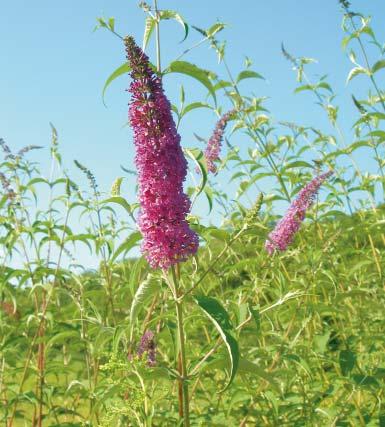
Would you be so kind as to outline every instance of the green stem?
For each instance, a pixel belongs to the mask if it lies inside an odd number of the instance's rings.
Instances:
[[[372,73],[371,72],[371,68],[365,47],[358,33],[357,27],[351,15],[349,15],[352,26],[355,32],[358,34],[357,39],[365,61],[367,69],[370,71],[370,76],[369,76],[372,83],[379,98],[381,105],[385,112],[385,105],[382,93],[381,92]]]
[[[244,116],[245,121],[252,132],[252,139],[263,149],[266,154],[266,159],[269,165],[272,169],[278,180],[282,190],[288,202],[290,202],[291,198],[285,183],[272,155],[268,151],[267,146],[260,135],[257,131],[253,129],[252,123],[250,119],[248,114],[242,109],[239,110]],[[223,57],[222,61],[234,89],[239,97],[243,99],[237,84],[226,61],[225,57]],[[218,45],[215,39],[210,38],[215,48],[218,49]],[[225,87],[224,90],[226,94],[231,100],[229,93]]]
[[[156,41],[156,48],[157,66],[157,70],[160,75],[161,72],[161,61],[160,44],[160,40],[159,21],[159,14],[158,9],[157,0],[154,0],[155,23]]]
[[[188,377],[186,360],[185,343],[185,335],[183,317],[183,298],[178,300],[178,279],[174,267],[171,268],[173,283],[174,295],[176,307],[177,322],[178,330],[179,354],[178,359],[180,360],[182,393],[183,417],[183,423],[184,427],[190,427],[189,406],[189,392],[187,378]]]

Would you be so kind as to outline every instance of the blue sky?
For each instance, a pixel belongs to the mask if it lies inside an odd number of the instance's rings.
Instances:
[[[132,168],[133,148],[130,131],[126,126],[128,94],[125,90],[129,83],[128,77],[122,77],[111,85],[106,95],[107,108],[102,104],[101,91],[107,76],[124,61],[124,51],[119,40],[103,30],[92,32],[98,16],[115,17],[117,31],[122,34],[133,34],[140,42],[143,34],[144,13],[133,0],[80,0],[52,1],[2,0],[1,5],[0,48],[0,134],[14,150],[29,144],[43,145],[48,148],[33,155],[48,168],[50,133],[49,121],[53,123],[59,132],[60,144],[65,164],[76,178],[82,175],[73,167],[72,160],[77,159],[93,171],[102,189],[107,191],[115,178],[121,175],[120,164]],[[306,0],[243,0],[238,2],[226,0],[159,0],[159,8],[179,11],[190,25],[206,28],[218,20],[229,25],[221,35],[221,39],[227,39],[227,59],[235,75],[243,69],[245,54],[253,61],[253,69],[265,76],[266,80],[248,80],[243,87],[258,96],[269,96],[267,105],[276,120],[293,121],[322,128],[327,126],[326,120],[310,94],[294,95],[295,76],[290,66],[280,53],[281,41],[295,56],[309,56],[317,59],[319,63],[309,66],[309,72],[314,76],[328,74],[328,79],[337,92],[337,103],[341,104],[346,119],[342,116],[342,123],[347,131],[352,122],[351,116],[356,113],[351,103],[350,93],[360,94],[368,85],[360,76],[349,87],[345,83],[351,64],[341,49],[342,32],[341,27],[342,14],[337,0],[312,1]],[[168,21],[161,24],[162,64],[166,64],[192,45],[201,37],[192,30],[188,39],[180,45],[183,34],[177,23]],[[215,115],[205,110],[191,115],[189,121],[182,128],[183,144],[189,148],[197,144],[192,132],[208,137],[215,123]],[[385,2],[381,0],[352,0],[352,9],[374,16],[372,25],[380,41],[385,40]],[[179,83],[184,82],[188,101],[199,101],[205,96],[205,91],[189,79],[168,77],[165,84],[171,100],[178,100]],[[184,58],[205,68],[212,69],[225,78],[225,72],[205,44]],[[134,184],[132,180],[123,189],[131,200],[134,196]],[[151,45],[149,51],[154,61],[154,51]],[[381,73],[379,77],[381,83],[385,75]]]
[[[50,134],[49,121],[55,125],[60,135],[61,150],[69,166],[73,157],[83,161],[94,171],[102,187],[109,184],[119,173],[119,164],[129,164],[132,150],[129,130],[123,127],[126,122],[128,95],[124,90],[128,85],[128,78],[123,77],[111,85],[106,97],[108,109],[101,103],[101,92],[106,76],[124,61],[124,53],[118,39],[104,31],[92,32],[97,16],[115,16],[117,30],[122,34],[132,33],[138,40],[142,38],[144,14],[133,0],[68,0],[64,2],[15,0],[2,2],[0,33],[0,132],[11,147],[20,147],[26,144],[49,145]],[[245,54],[253,60],[253,68],[265,76],[267,81],[248,80],[247,89],[261,96],[265,95],[271,98],[267,104],[274,118],[321,126],[325,124],[320,110],[313,106],[311,95],[293,95],[295,77],[289,65],[280,53],[280,45],[283,40],[288,50],[299,56],[310,56],[318,59],[318,64],[308,67],[315,75],[329,74],[329,80],[339,93],[338,102],[348,98],[347,114],[353,112],[348,95],[361,84],[346,87],[345,82],[351,64],[341,50],[341,13],[336,0],[317,1],[301,0],[294,2],[283,0],[243,0],[239,2],[216,0],[197,0],[191,1],[159,0],[160,8],[178,10],[190,24],[206,28],[217,20],[230,24],[221,37],[228,39],[227,56],[234,73],[242,69]],[[163,63],[165,64],[200,38],[194,31],[184,44],[178,44],[182,37],[182,30],[175,22],[167,21],[162,26]],[[374,16],[373,26],[380,40],[385,39],[384,29],[385,3],[379,0],[353,0],[352,8]],[[225,76],[223,68],[217,66],[213,52],[204,45],[185,58],[207,68],[212,68]],[[199,116],[199,121],[190,123],[187,130],[204,135],[210,132],[216,116],[205,112],[205,117]],[[204,97],[204,92],[187,78],[183,80],[189,99],[193,101]],[[176,99],[178,86],[174,81],[167,81],[168,93],[171,99]],[[194,90],[194,94],[188,94],[189,84]]]

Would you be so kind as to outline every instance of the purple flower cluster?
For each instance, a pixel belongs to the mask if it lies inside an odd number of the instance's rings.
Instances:
[[[265,243],[265,247],[270,256],[275,250],[284,251],[292,243],[295,233],[299,230],[301,223],[305,217],[306,211],[313,203],[320,187],[324,181],[332,175],[333,171],[329,170],[329,171],[317,176],[300,191],[296,199],[293,201],[285,215],[277,224],[274,230],[269,235]]]
[[[148,366],[152,367],[156,365],[156,345],[153,332],[151,330],[147,330],[143,335],[140,342],[137,352],[138,357],[142,357],[144,353],[147,353],[147,362]]]
[[[207,168],[209,172],[213,173],[217,173],[217,168],[214,162],[219,159],[220,151],[224,132],[227,124],[232,115],[234,115],[235,111],[234,109],[228,112],[222,116],[216,124],[214,131],[208,142],[204,155],[207,163]]]
[[[138,224],[143,236],[142,250],[152,267],[166,269],[172,265],[186,260],[189,256],[195,254],[199,244],[197,234],[190,229],[186,218],[191,206],[190,200],[183,191],[183,185],[187,172],[187,163],[180,144],[180,137],[178,133],[172,116],[170,103],[164,94],[161,79],[155,75],[149,64],[149,59],[137,45],[132,37],[126,37],[124,41],[131,72],[132,81],[129,91],[132,95],[129,111],[129,119],[133,129],[136,151],[135,162],[138,172],[139,198],[141,208]]]

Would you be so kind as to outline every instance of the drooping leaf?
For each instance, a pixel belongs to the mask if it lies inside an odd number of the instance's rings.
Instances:
[[[155,27],[156,21],[153,17],[149,16],[148,16],[145,21],[144,31],[142,47],[142,49],[144,52],[146,48],[152,33]]]
[[[136,291],[131,305],[130,312],[130,322],[131,326],[132,326],[138,315],[140,309],[144,307],[145,303],[156,293],[160,290],[160,282],[158,277],[152,275],[148,275],[148,277],[141,283]]]
[[[207,37],[211,38],[212,37],[219,32],[223,30],[226,26],[226,24],[218,22],[210,27],[206,32]]]
[[[190,63],[186,61],[173,61],[167,68],[163,73],[178,73],[186,75],[191,77],[195,79],[205,86],[213,98],[216,104],[216,98],[215,91],[211,82],[208,76],[208,72],[205,70],[200,68],[194,64]]]
[[[376,62],[371,69],[371,71],[373,74],[382,69],[385,68],[385,60],[380,60]]]
[[[184,31],[184,36],[181,42],[183,42],[187,38],[189,31],[189,27],[182,16],[178,13],[172,10],[162,10],[160,13],[160,19],[163,20],[169,19],[173,19],[176,21],[183,27]]]
[[[207,182],[207,169],[205,163],[202,161],[203,155],[201,151],[196,149],[184,149],[185,153],[194,161],[199,170],[201,174],[202,178],[200,185],[195,197],[198,197],[205,187]]]
[[[182,110],[181,115],[182,117],[189,112],[195,109],[203,108],[207,108],[212,109],[212,108],[209,104],[201,102],[195,102],[190,104],[189,104]]]
[[[104,105],[105,103],[105,95],[106,91],[109,86],[115,79],[124,74],[128,74],[130,72],[131,68],[127,62],[117,68],[107,79],[104,85],[102,92],[102,98]]]
[[[239,363],[239,373],[248,373],[256,375],[261,378],[268,382],[269,384],[279,392],[279,388],[276,382],[275,382],[273,374],[267,372],[254,363],[246,359],[242,358],[240,358]]]
[[[367,69],[366,69],[362,67],[354,67],[349,73],[348,77],[347,78],[347,83],[353,79],[355,77],[360,74],[369,74]]]
[[[237,83],[245,79],[254,78],[260,79],[264,79],[264,77],[260,74],[254,71],[250,70],[245,70],[241,72],[240,72],[236,80]]]
[[[132,209],[130,205],[123,197],[119,196],[114,196],[112,197],[111,197],[102,201],[103,204],[114,203],[118,204],[121,206],[130,214],[132,213]]]
[[[231,384],[236,374],[238,368],[240,355],[239,352],[239,348],[237,340],[233,336],[234,331],[232,323],[227,312],[219,302],[215,298],[204,296],[200,296],[194,298],[198,305],[215,326],[224,342],[227,348],[230,360],[230,377],[228,383],[222,391],[225,391]]]
[[[126,253],[127,252],[131,249],[141,240],[142,236],[140,232],[136,231],[131,234],[123,243],[121,243],[117,249],[113,254],[112,259],[111,257],[111,262],[114,262],[122,253]]]

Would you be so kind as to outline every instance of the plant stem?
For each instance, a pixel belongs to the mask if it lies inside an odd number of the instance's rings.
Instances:
[[[172,277],[173,281],[174,297],[176,306],[176,310],[178,331],[178,338],[179,348],[178,363],[180,366],[180,380],[182,395],[182,403],[183,413],[181,410],[179,414],[183,416],[183,423],[184,427],[190,427],[189,406],[189,394],[187,378],[188,377],[186,360],[185,343],[185,336],[183,320],[183,298],[181,299],[178,298],[178,278],[174,267],[171,267]]]
[[[385,112],[385,105],[382,93],[381,92],[371,71],[371,68],[366,50],[364,45],[362,41],[356,25],[351,14],[349,14],[350,20],[350,21],[355,32],[358,34],[357,39],[365,61],[367,69],[370,71],[370,76],[369,76],[372,83],[379,98],[380,103]]]
[[[159,20],[159,14],[158,9],[157,0],[154,0],[155,23],[156,43],[156,49],[157,67],[157,71],[160,75],[161,71],[161,60],[160,45],[160,41]]]

